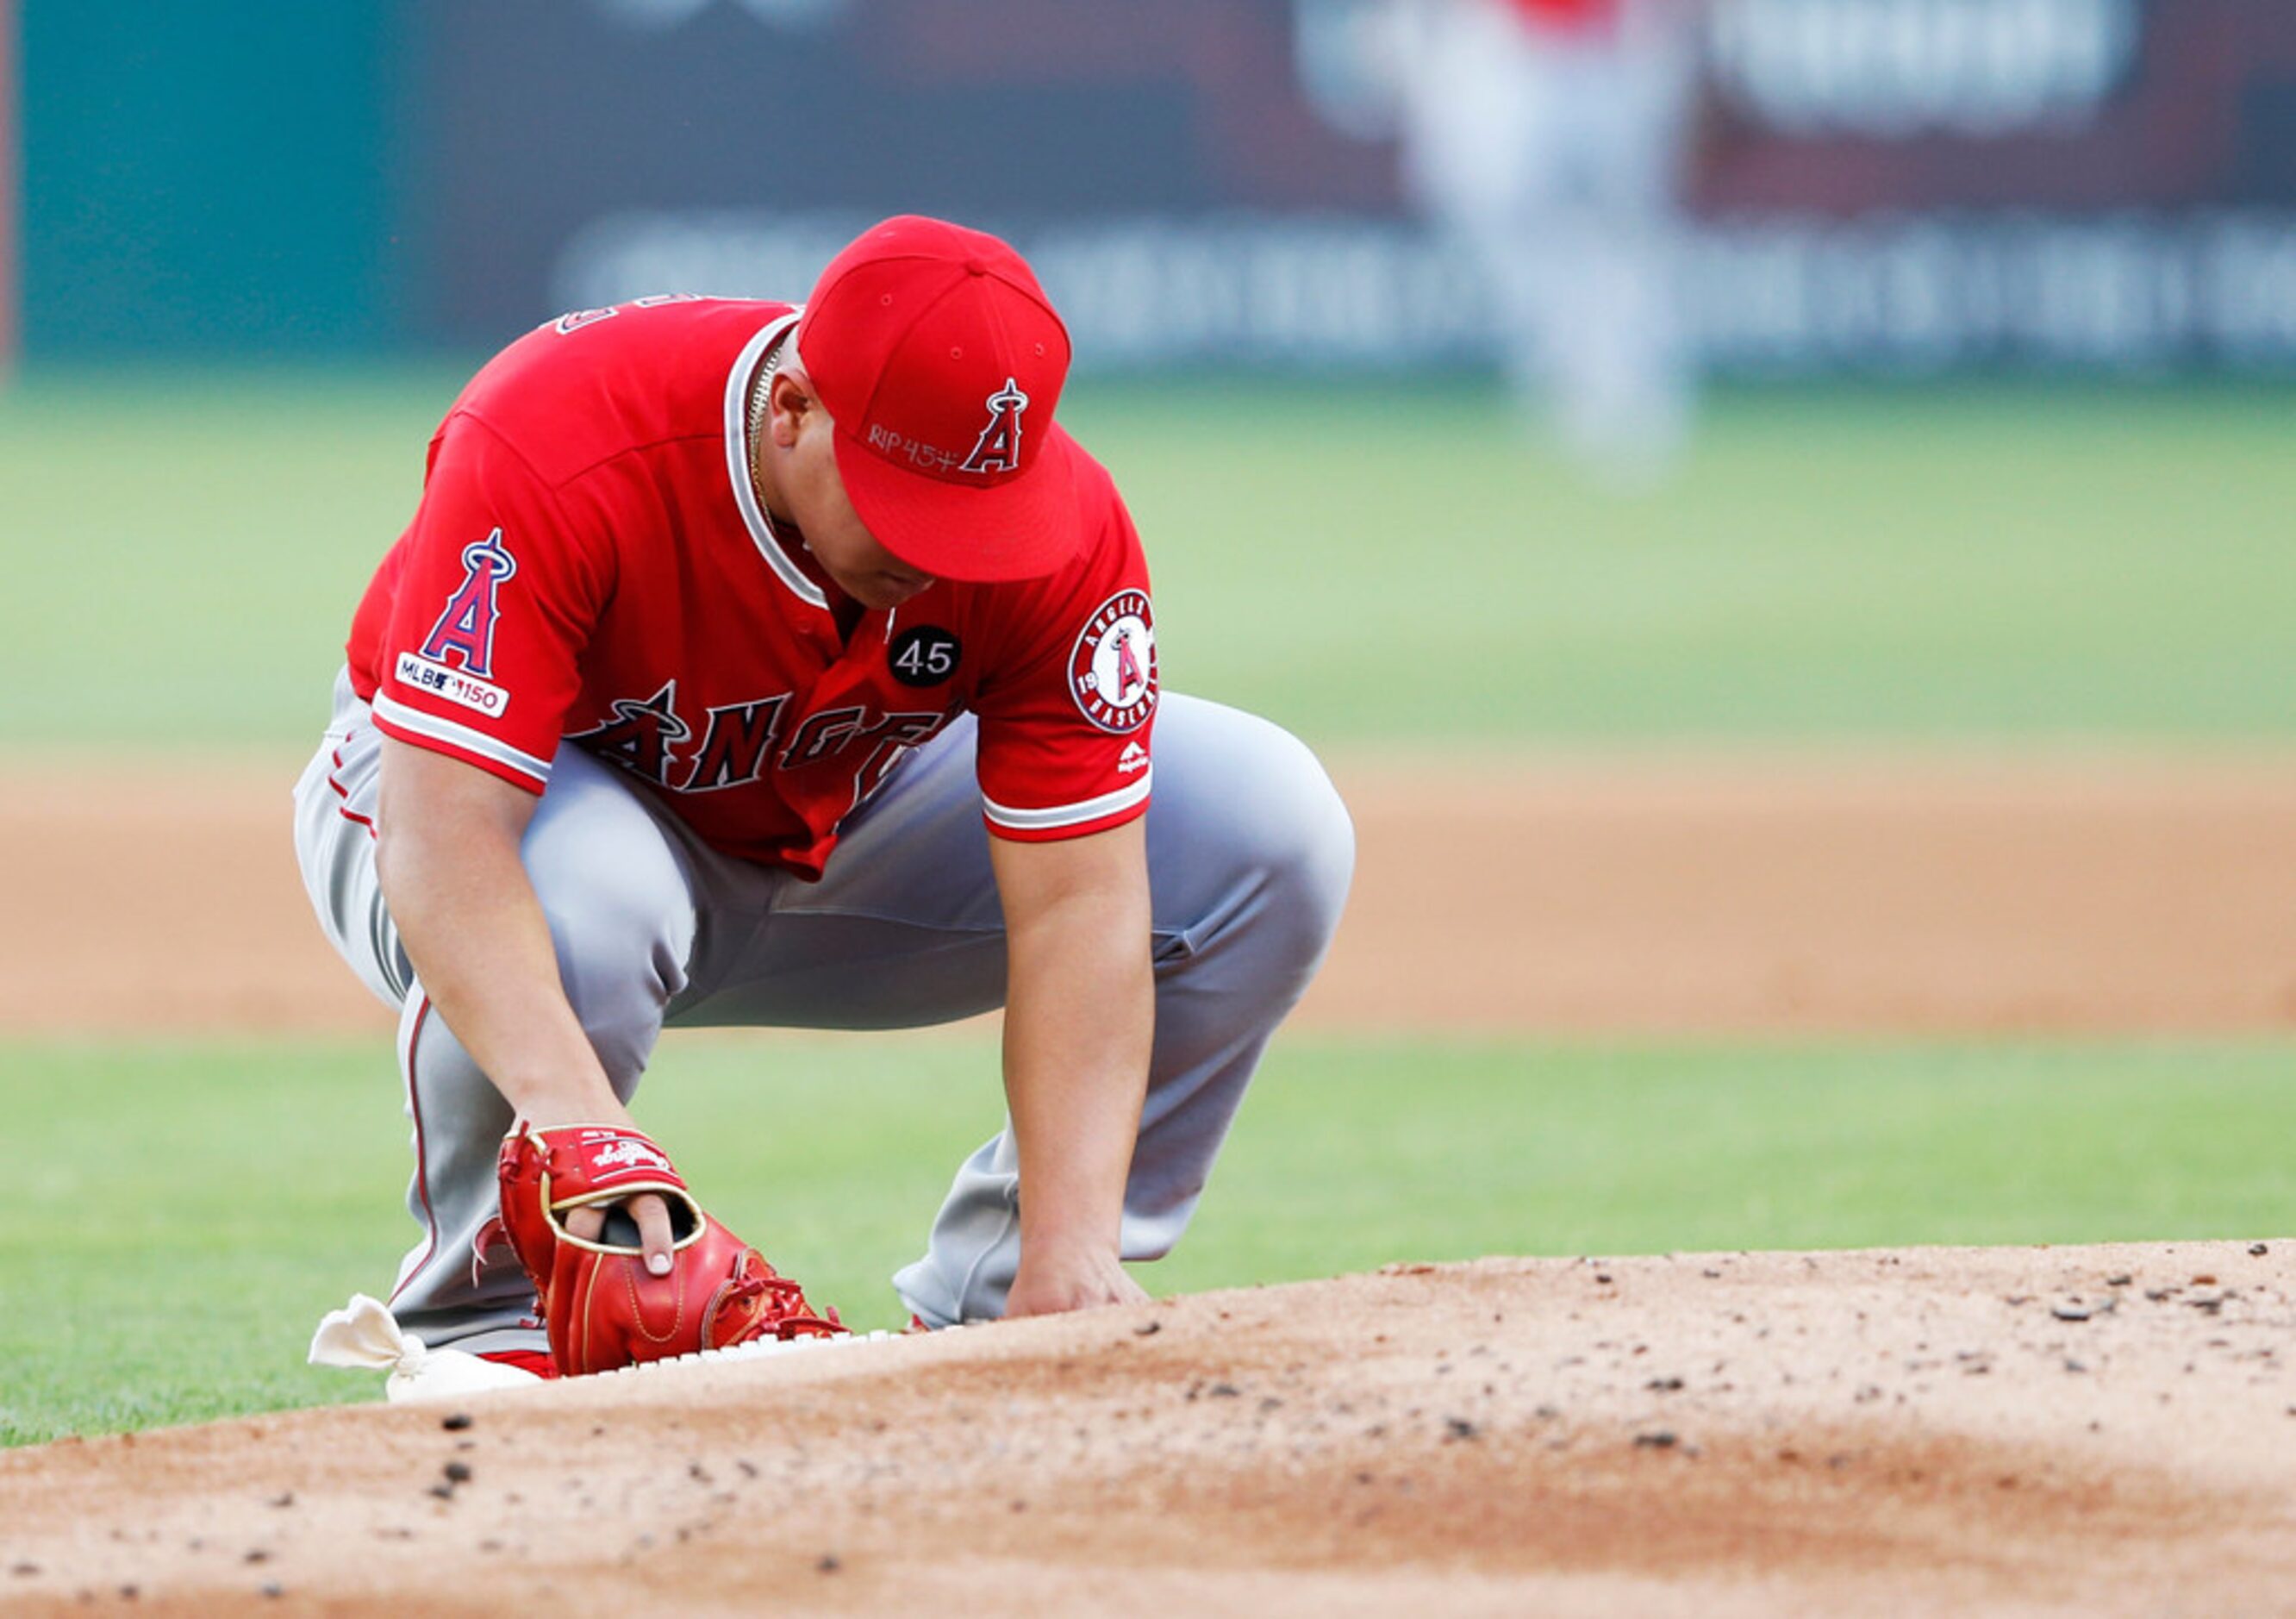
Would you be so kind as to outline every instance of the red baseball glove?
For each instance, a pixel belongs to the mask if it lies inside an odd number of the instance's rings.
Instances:
[[[562,1375],[578,1376],[763,1339],[843,1335],[834,1310],[816,1315],[797,1282],[778,1275],[759,1253],[705,1214],[662,1151],[639,1130],[610,1125],[570,1125],[537,1130],[521,1122],[505,1139],[499,1155],[500,1229],[536,1288],[554,1359]],[[670,1212],[674,1240],[672,1270],[660,1278],[647,1272],[634,1221],[621,1209],[609,1209],[606,1228],[594,1241],[574,1236],[562,1218],[571,1209],[622,1203],[648,1192],[662,1197]],[[478,1245],[482,1252],[496,1233],[492,1226]]]

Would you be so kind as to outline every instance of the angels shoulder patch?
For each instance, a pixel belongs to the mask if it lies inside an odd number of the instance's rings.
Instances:
[[[1150,600],[1144,590],[1126,589],[1110,596],[1088,618],[1072,649],[1068,669],[1071,694],[1084,717],[1101,730],[1120,735],[1138,729],[1152,715],[1158,697],[1156,654]]]

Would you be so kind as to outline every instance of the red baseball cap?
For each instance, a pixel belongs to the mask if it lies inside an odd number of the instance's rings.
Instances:
[[[1077,448],[1052,422],[1071,355],[1068,333],[1023,259],[999,238],[935,218],[903,215],[867,230],[831,261],[817,282],[796,333],[802,365],[835,425],[834,456],[849,498],[874,538],[903,562],[936,577],[969,581],[1013,580],[1048,574],[1076,554],[1083,540],[1075,501]]]

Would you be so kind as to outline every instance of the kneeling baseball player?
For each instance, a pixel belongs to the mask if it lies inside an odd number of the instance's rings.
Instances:
[[[996,238],[925,218],[898,218],[867,231],[829,265],[805,306],[676,296],[568,314],[513,343],[471,382],[432,440],[421,506],[358,604],[325,738],[297,788],[297,853],[323,927],[361,981],[400,1014],[398,1048],[415,1150],[408,1207],[420,1229],[387,1303],[331,1316],[314,1357],[394,1367],[394,1395],[586,1373],[708,1349],[841,1336],[839,1319],[712,1219],[626,1109],[664,1026],[911,1027],[1005,1007],[1006,1128],[961,1164],[921,1257],[893,1278],[913,1320],[927,1327],[1142,1299],[1121,1262],[1160,1257],[1181,1237],[1264,1046],[1317,969],[1349,884],[1353,834],[1326,775],[1296,739],[1253,716],[1160,691],[1148,576],[1137,536],[1108,474],[1054,423],[1070,340],[1025,262]]]

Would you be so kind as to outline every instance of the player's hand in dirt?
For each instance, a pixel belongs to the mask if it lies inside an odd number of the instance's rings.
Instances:
[[[1055,1313],[1104,1305],[1146,1303],[1150,1296],[1123,1268],[1116,1253],[1093,1245],[1024,1246],[1020,1268],[1007,1298],[1006,1319]]]

